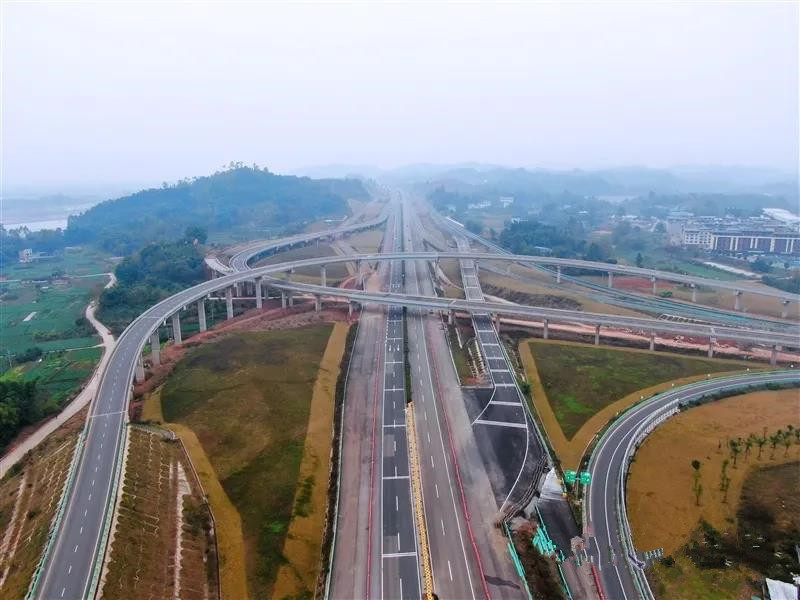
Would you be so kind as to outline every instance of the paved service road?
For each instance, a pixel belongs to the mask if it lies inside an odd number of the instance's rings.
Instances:
[[[591,483],[588,487],[585,503],[587,524],[594,537],[589,540],[589,554],[598,571],[604,589],[605,597],[611,600],[633,600],[640,597],[631,572],[632,566],[622,545],[619,519],[625,516],[618,514],[617,505],[623,478],[626,459],[626,451],[638,428],[657,411],[667,409],[681,401],[689,401],[710,393],[740,388],[750,385],[772,382],[800,382],[800,373],[789,371],[776,371],[737,376],[717,378],[664,393],[628,411],[614,423],[602,438],[593,452],[590,465]]]

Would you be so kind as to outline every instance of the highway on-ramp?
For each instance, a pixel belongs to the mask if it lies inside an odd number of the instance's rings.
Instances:
[[[642,586],[643,576],[635,577],[635,565],[629,554],[627,519],[625,512],[624,487],[625,475],[637,436],[653,417],[677,408],[678,403],[691,401],[713,393],[731,391],[769,383],[800,383],[800,373],[793,371],[772,371],[716,378],[670,390],[630,409],[615,421],[602,437],[593,451],[590,463],[591,482],[585,496],[585,509],[587,529],[594,535],[590,537],[588,551],[602,584],[605,597],[610,600],[629,600],[652,597],[646,585]]]

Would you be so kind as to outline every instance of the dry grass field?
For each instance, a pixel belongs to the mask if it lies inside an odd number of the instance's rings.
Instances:
[[[84,409],[43,441],[0,481],[0,597],[7,599],[24,598],[44,547],[66,479],[80,431],[83,427],[86,415]]]
[[[686,543],[702,518],[721,532],[734,526],[739,498],[746,475],[755,467],[796,460],[800,451],[800,446],[794,445],[786,454],[783,446],[778,446],[774,454],[768,443],[762,450],[760,460],[757,446],[746,455],[739,455],[735,469],[727,446],[727,440],[762,433],[766,427],[768,435],[788,425],[800,426],[800,392],[796,389],[775,391],[760,391],[709,403],[687,411],[673,418],[653,432],[638,451],[628,479],[628,507],[636,546],[641,549],[664,548],[665,555],[673,553]],[[692,490],[693,472],[691,461],[696,459],[701,462],[700,475],[703,491],[698,505]],[[731,481],[726,500],[719,488],[722,464],[725,459],[731,460],[727,473]]]

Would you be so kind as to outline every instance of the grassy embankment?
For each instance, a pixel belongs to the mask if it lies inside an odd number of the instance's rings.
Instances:
[[[86,412],[81,411],[55,432],[49,436],[30,453],[0,481],[0,569],[0,597],[7,599],[20,599],[25,597],[31,578],[41,556],[69,468],[79,433],[83,426]]]
[[[218,596],[216,547],[211,529],[211,518],[201,490],[182,447],[168,438],[169,431],[132,427],[129,432],[127,459],[124,474],[123,492],[117,512],[109,559],[101,596],[108,598],[127,596],[159,598],[170,597],[178,588],[181,599],[215,600]],[[180,550],[176,544],[180,536]]]
[[[776,391],[762,391],[716,401],[684,412],[655,430],[638,451],[628,482],[628,506],[635,543],[642,550],[664,548],[665,556],[672,555],[676,564],[657,563],[651,573],[658,597],[704,599],[750,598],[757,591],[748,582],[766,574],[765,570],[778,565],[772,545],[782,540],[787,543],[793,531],[800,530],[800,513],[798,445],[790,447],[765,445],[760,454],[757,445],[739,455],[734,469],[731,453],[727,451],[727,440],[761,434],[766,427],[768,435],[791,424],[798,426],[798,389]],[[693,491],[694,483],[692,459],[700,462],[699,481],[703,490],[698,501]],[[720,487],[723,462],[729,460],[726,472],[730,482],[726,493]],[[784,551],[782,560],[792,559],[793,553]],[[702,530],[700,521],[705,521],[711,529]],[[766,534],[766,542],[756,537]],[[731,567],[724,567],[726,557]]]
[[[322,243],[318,244],[313,244],[285,251],[264,258],[256,262],[253,266],[262,266],[312,258],[334,257],[339,255],[327,244]],[[320,266],[297,269],[292,277],[297,282],[320,284]],[[344,262],[328,265],[326,272],[328,285],[334,285],[349,275]]]
[[[333,393],[347,327],[339,324],[333,337],[331,323],[290,330],[243,334],[208,344],[191,351],[165,384],[160,397],[165,419],[180,425],[174,428],[184,440],[209,495],[218,527],[223,594],[232,597],[266,597],[278,592],[299,596],[314,588],[321,541],[333,410]],[[243,563],[247,584],[235,573]],[[142,418],[153,415],[149,406]],[[236,537],[242,540],[237,549]]]
[[[596,433],[619,412],[641,400],[675,385],[679,385],[730,371],[743,370],[751,366],[744,362],[716,359],[699,359],[663,352],[590,346],[578,343],[525,339],[519,345],[519,353],[532,388],[533,404],[544,426],[549,439],[564,468],[576,469],[586,447]]]

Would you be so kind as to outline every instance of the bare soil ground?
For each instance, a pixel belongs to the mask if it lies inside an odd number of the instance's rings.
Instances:
[[[793,446],[784,458],[784,447],[779,446],[774,453],[769,445],[764,446],[759,460],[757,447],[753,447],[747,455],[739,455],[735,469],[726,445],[729,439],[762,433],[766,427],[768,435],[790,424],[800,426],[798,411],[800,404],[800,392],[796,389],[776,391],[762,391],[725,399],[688,410],[656,429],[637,452],[628,481],[628,505],[631,524],[637,548],[644,550],[664,548],[664,555],[672,554],[687,542],[702,518],[721,532],[735,528],[735,519],[743,483],[752,468],[797,459],[800,446]],[[691,461],[696,459],[701,463],[700,478],[703,490],[698,506],[693,491],[693,472]],[[731,481],[727,496],[720,489],[722,461],[731,460],[727,473]]]
[[[47,537],[66,479],[79,435],[86,419],[86,410],[81,410],[42,442],[11,469],[0,482],[0,556],[0,598],[24,598],[32,577],[44,549]]]
[[[379,251],[380,245],[383,238],[383,232],[379,229],[372,229],[360,232],[347,236],[347,240],[349,244],[362,253],[374,253]]]
[[[214,599],[219,597],[216,547],[211,516],[203,492],[180,442],[171,438],[168,431],[131,427],[123,491],[117,511],[117,520],[103,587],[103,597],[116,598],[127,595],[142,598]]]

